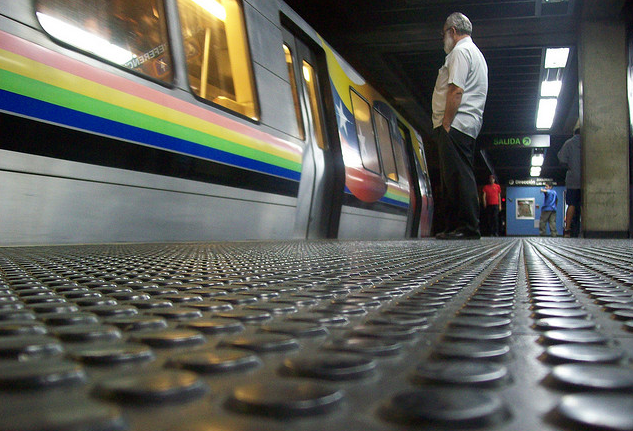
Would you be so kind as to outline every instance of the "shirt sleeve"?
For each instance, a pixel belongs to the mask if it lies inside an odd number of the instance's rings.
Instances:
[[[569,160],[568,151],[569,144],[568,146],[566,142],[558,153],[557,156],[560,163],[564,163],[568,164]]]
[[[463,89],[465,87],[470,65],[470,60],[466,51],[461,49],[454,49],[453,51],[447,60],[447,64],[449,71],[448,83],[453,84]]]

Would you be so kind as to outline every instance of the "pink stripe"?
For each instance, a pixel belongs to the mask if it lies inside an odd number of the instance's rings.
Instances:
[[[73,59],[0,30],[0,48],[43,64],[85,79],[92,81],[166,107],[170,108],[220,126],[261,141],[267,142],[295,154],[301,154],[301,149],[291,143],[228,118],[161,92],[98,68]]]

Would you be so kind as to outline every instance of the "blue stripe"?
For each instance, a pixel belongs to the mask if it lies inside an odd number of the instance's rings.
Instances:
[[[34,118],[87,131],[177,152],[276,176],[296,181],[300,181],[300,173],[281,167],[216,149],[197,144],[193,142],[106,119],[14,93],[4,90],[0,90],[0,110]]]
[[[409,204],[396,200],[385,197],[384,197],[379,200],[379,201],[385,203],[403,208],[408,208],[409,206]]]

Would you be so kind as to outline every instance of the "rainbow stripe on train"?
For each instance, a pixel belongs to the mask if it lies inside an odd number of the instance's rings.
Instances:
[[[197,105],[117,75],[4,32],[0,31],[0,110],[14,114],[96,134],[194,156],[299,182],[301,174],[302,148],[289,141],[284,140]],[[396,183],[387,182],[380,176],[369,173],[357,162],[358,142],[354,127],[349,90],[350,85],[369,100],[380,98],[376,92],[363,82],[354,82],[327,44],[323,43],[326,54],[335,103],[338,107],[339,134],[343,148],[347,174],[346,191],[364,202],[379,201],[405,209],[409,206],[409,191]]]

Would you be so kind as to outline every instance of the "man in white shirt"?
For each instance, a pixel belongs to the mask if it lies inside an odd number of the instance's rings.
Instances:
[[[433,112],[432,119],[434,128],[432,138],[438,148],[441,183],[441,198],[440,207],[441,217],[446,223],[444,231],[435,235],[439,239],[479,239],[479,206],[477,186],[473,170],[475,150],[475,141],[481,129],[483,121],[483,114],[488,88],[488,69],[484,56],[471,39],[472,25],[467,16],[456,12],[448,17],[443,28],[444,49],[447,54],[444,65],[440,68],[433,95],[432,104]]]

